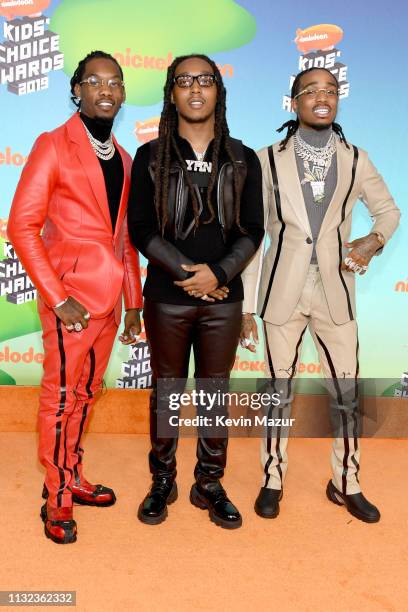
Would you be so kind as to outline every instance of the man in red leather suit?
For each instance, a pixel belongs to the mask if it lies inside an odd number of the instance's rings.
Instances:
[[[102,381],[121,318],[122,293],[126,307],[125,328],[120,340],[127,345],[134,341],[134,335],[140,332],[139,309],[142,305],[138,255],[129,242],[126,218],[132,159],[111,134],[113,121],[125,98],[122,70],[113,57],[97,50],[80,62],[71,80],[73,99],[79,109],[67,122],[53,131],[41,134],[34,145],[20,179],[13,202],[8,227],[8,235],[23,265],[39,292],[38,307],[43,329],[44,373],[41,385],[39,417],[39,457],[46,470],[43,497],[48,498],[41,511],[47,537],[58,543],[75,542],[77,533],[76,524],[73,518],[73,502],[97,506],[110,506],[117,500],[111,488],[89,483],[83,475],[81,439]]]

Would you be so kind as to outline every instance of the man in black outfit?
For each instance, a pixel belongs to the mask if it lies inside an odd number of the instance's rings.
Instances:
[[[187,377],[191,346],[195,356],[195,378],[208,390],[227,389],[227,382],[234,360],[240,332],[243,292],[240,273],[257,249],[263,237],[262,179],[260,165],[255,152],[230,137],[226,119],[225,90],[220,73],[214,62],[205,56],[195,54],[176,58],[168,70],[158,139],[139,148],[133,164],[128,218],[130,239],[149,261],[144,293],[144,320],[151,353],[153,388],[150,403],[151,448],[149,462],[153,480],[152,487],[139,508],[138,518],[146,524],[158,524],[167,518],[167,505],[177,499],[176,460],[177,437],[158,436],[158,419],[169,410],[168,399],[171,392],[182,392],[184,387],[180,380]],[[241,515],[229,499],[220,483],[226,463],[228,432],[226,427],[218,427],[217,431],[199,430],[195,476],[196,482],[191,489],[190,500],[196,506],[208,509],[211,520],[225,528],[238,528],[242,523]],[[210,416],[226,414],[225,406],[217,405]],[[165,385],[165,394],[156,392],[158,379]]]

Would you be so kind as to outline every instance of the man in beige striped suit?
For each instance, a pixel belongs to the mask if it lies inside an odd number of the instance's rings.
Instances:
[[[241,344],[255,352],[253,340],[257,340],[257,328],[253,314],[258,314],[264,321],[266,361],[272,380],[286,379],[286,391],[276,415],[289,416],[292,393],[292,381],[298,365],[304,333],[308,325],[317,349],[321,366],[330,391],[332,415],[336,421],[331,462],[333,475],[327,486],[327,496],[334,503],[344,505],[351,514],[366,522],[377,522],[380,518],[379,510],[362,495],[358,478],[360,458],[357,411],[358,340],[355,316],[355,273],[365,274],[372,256],[380,253],[398,225],[400,214],[383,180],[364,151],[347,142],[340,126],[335,121],[338,103],[338,83],[334,75],[324,69],[308,69],[297,75],[292,87],[292,105],[298,119],[286,123],[287,134],[284,140],[258,152],[262,166],[265,215],[265,227],[271,243],[264,256],[262,245],[242,275],[245,294]],[[287,467],[287,433],[277,427],[268,429],[261,451],[264,474],[263,485],[255,504],[256,513],[265,518],[275,518],[278,514]],[[359,198],[364,202],[374,222],[371,232],[367,236],[348,242],[351,229],[352,209]]]

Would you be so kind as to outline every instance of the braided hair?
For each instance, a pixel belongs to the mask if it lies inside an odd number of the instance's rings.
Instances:
[[[159,125],[158,146],[155,168],[155,203],[157,218],[162,234],[164,233],[168,217],[168,198],[171,155],[173,151],[183,170],[184,177],[187,183],[193,209],[195,228],[199,226],[199,206],[197,196],[184,159],[177,144],[176,136],[178,128],[178,116],[176,108],[171,99],[176,69],[179,64],[190,58],[200,58],[210,65],[216,78],[217,95],[215,110],[214,140],[211,159],[212,167],[207,192],[207,201],[210,217],[203,223],[210,223],[215,217],[214,208],[211,201],[211,196],[216,182],[221,149],[224,148],[228,158],[232,162],[233,168],[234,198],[234,215],[237,226],[241,229],[239,218],[239,177],[235,158],[229,140],[229,130],[226,117],[226,92],[220,72],[215,62],[205,55],[201,54],[192,54],[176,57],[168,68],[166,82],[164,88],[164,102]]]
[[[87,62],[92,60],[101,58],[110,60],[116,64],[119,70],[122,81],[123,79],[123,72],[121,67],[117,60],[111,55],[105,52],[98,50],[91,52],[87,55],[79,62],[77,67],[70,81],[71,91],[71,99],[74,105],[78,108],[80,108],[80,101],[75,94],[75,86],[81,82],[83,78],[85,71]]]
[[[297,116],[296,120],[290,120],[284,123],[281,127],[277,129],[279,133],[285,129],[287,129],[285,138],[280,143],[279,151],[285,150],[287,144],[291,137],[295,134],[299,127],[299,121]],[[309,72],[316,70],[323,70],[329,73],[335,80],[338,88],[339,84],[337,78],[328,70],[325,68],[312,67],[304,70],[296,75],[291,88],[291,99],[293,100],[300,90],[300,82],[302,77]],[[339,136],[341,142],[343,142],[347,148],[350,148],[340,124],[333,122],[332,127],[333,131]]]

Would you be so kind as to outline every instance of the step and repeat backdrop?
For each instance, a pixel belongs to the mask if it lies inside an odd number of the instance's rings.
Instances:
[[[337,77],[341,87],[339,120],[348,140],[367,150],[384,177],[403,213],[401,226],[381,257],[375,258],[367,275],[357,279],[361,374],[365,378],[393,379],[394,385],[385,384],[379,393],[404,396],[408,387],[408,235],[405,213],[407,209],[407,100],[405,24],[408,18],[408,6],[400,0],[388,5],[379,0],[339,3],[267,0],[171,0],[0,0],[0,385],[37,385],[41,381],[43,354],[40,323],[36,311],[36,292],[7,239],[7,221],[12,199],[22,169],[36,136],[63,123],[75,110],[70,101],[69,81],[78,63],[90,50],[101,49],[113,54],[124,69],[127,100],[116,121],[115,134],[132,156],[140,145],[156,137],[166,70],[175,56],[200,51],[213,57],[219,66],[228,91],[228,119],[232,134],[256,150],[279,139],[275,130],[290,117],[289,89],[296,72],[309,67],[328,67]],[[135,389],[149,386],[151,378],[148,347],[143,336],[142,343],[129,348],[116,343],[105,379],[108,386]],[[264,376],[263,340],[255,355],[238,348],[232,377],[253,378]],[[310,336],[304,343],[299,375],[318,378],[320,370]],[[372,224],[364,204],[356,205],[352,237],[366,234]],[[146,273],[146,260],[141,260],[143,278]]]

